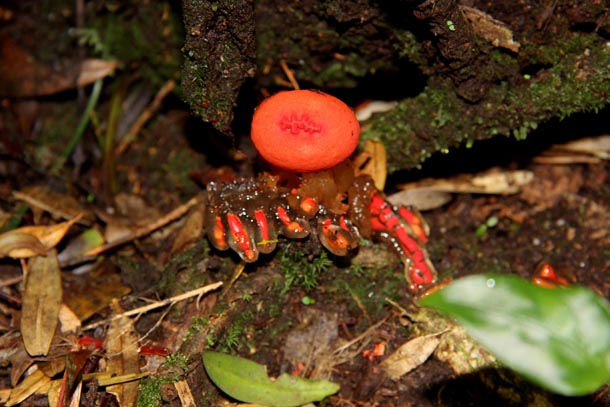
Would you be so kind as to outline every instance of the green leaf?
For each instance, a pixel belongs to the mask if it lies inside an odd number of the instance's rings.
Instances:
[[[283,374],[273,381],[268,377],[264,366],[250,360],[215,352],[203,352],[203,363],[210,378],[223,392],[237,400],[249,403],[266,405],[272,407],[289,407],[302,405],[311,402],[320,400],[339,391],[339,385],[325,380],[311,380],[295,376]]]
[[[421,300],[419,304],[448,313],[467,329],[476,340],[491,351],[504,364],[535,383],[553,392],[565,395],[584,395],[592,392],[610,381],[610,306],[607,301],[590,290],[582,287],[561,287],[553,289],[543,288],[515,276],[505,275],[476,275],[457,280],[445,288]]]

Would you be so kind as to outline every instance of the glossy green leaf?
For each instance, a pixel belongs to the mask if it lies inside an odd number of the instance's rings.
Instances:
[[[209,377],[223,392],[239,401],[273,407],[289,407],[302,405],[311,402],[320,400],[339,391],[339,385],[325,380],[311,380],[295,376],[284,374],[273,380],[268,377],[265,367],[250,360],[215,352],[203,352],[203,362]]]
[[[563,395],[581,395],[593,392],[610,381],[610,306],[607,301],[590,290],[582,287],[562,287],[553,289],[543,288],[515,276],[503,275],[478,275],[456,280],[445,288],[421,300],[420,305],[434,308],[449,314],[465,327],[476,340],[491,351],[503,363],[544,388]]]

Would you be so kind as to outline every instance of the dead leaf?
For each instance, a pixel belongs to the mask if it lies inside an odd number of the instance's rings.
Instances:
[[[0,235],[0,257],[24,258],[36,256],[42,256],[46,255],[47,250],[37,237],[26,233],[19,233],[18,229]]]
[[[62,303],[59,314],[60,328],[62,334],[75,333],[75,334],[79,332],[81,327],[81,321],[75,313],[66,305]]]
[[[10,363],[10,382],[13,387],[17,384],[23,375],[34,363],[34,359],[27,354],[21,338],[21,334],[17,331],[10,331],[3,335],[0,344],[0,349],[2,349],[2,358],[0,359],[0,363],[3,365]]]
[[[49,226],[27,226],[15,229],[0,235],[0,257],[22,258],[26,258],[45,255],[46,252],[56,246],[64,236],[72,225],[80,219],[79,215],[72,220]]]
[[[16,387],[12,389],[10,396],[5,405],[10,406],[21,403],[44,386],[48,385],[50,383],[51,379],[40,370],[36,368],[36,370],[19,383]]]
[[[418,337],[408,341],[402,345],[394,352],[379,364],[379,367],[383,369],[392,380],[398,380],[405,374],[424,363],[437,347],[440,341],[442,332]]]
[[[106,372],[118,375],[128,375],[132,374],[136,375],[140,373],[139,366],[139,346],[138,342],[139,338],[133,325],[133,321],[130,318],[123,316],[112,321],[107,333],[104,347],[109,358],[107,362]],[[120,405],[123,407],[130,407],[134,406],[137,399],[139,384],[137,380],[129,382],[108,386],[107,391],[116,395]],[[116,299],[112,304],[112,309],[114,314],[121,314],[123,311]]]
[[[460,10],[464,13],[465,17],[470,21],[474,32],[489,42],[495,47],[500,47],[508,49],[514,52],[518,52],[521,44],[513,40],[513,33],[505,23],[495,19],[490,15],[482,11],[475,8],[463,5],[459,5]]]
[[[64,371],[66,367],[66,357],[56,357],[58,358],[53,358],[46,361],[37,363],[37,367],[44,373],[49,377],[53,377]]]
[[[580,139],[561,144],[553,145],[550,149],[543,152],[540,156],[534,157],[533,161],[537,163],[548,164],[570,164],[587,163],[589,164],[598,163],[602,160],[610,160],[610,135],[604,135],[600,136]]]
[[[362,122],[369,119],[373,114],[387,112],[393,109],[398,105],[397,101],[370,100],[367,100],[356,107],[354,112],[358,121]]]
[[[319,378],[324,377],[329,377],[335,362],[332,352],[338,342],[337,314],[313,308],[305,308],[303,312],[301,324],[293,328],[286,336],[283,357],[283,362],[282,369],[292,368],[300,363],[304,364],[304,370],[312,372],[311,377]]]
[[[104,308],[106,308],[114,298],[120,298],[130,293],[130,288],[122,283],[119,274],[112,270],[106,269],[106,265],[102,264],[101,270],[86,275],[76,276],[66,276],[64,283],[67,284],[66,288],[64,301],[69,308],[83,321],[87,319]]]
[[[532,171],[521,170],[509,171],[500,171],[496,167],[482,173],[471,175],[462,175],[445,179],[427,179],[411,183],[398,185],[399,189],[426,188],[431,190],[460,193],[497,194],[507,195],[518,193],[524,185],[528,184],[534,179],[534,175]]]
[[[28,265],[29,272],[26,279],[23,297],[21,324],[21,332],[26,350],[32,356],[47,355],[58,323],[58,317],[62,301],[61,274],[54,249],[45,257],[35,257],[29,260]]]
[[[182,252],[195,242],[201,240],[201,232],[203,228],[204,218],[204,205],[197,206],[192,212],[186,219],[184,225],[180,228],[172,246],[171,253],[174,254]]]
[[[149,372],[136,373],[132,373],[123,375],[115,375],[108,372],[94,372],[96,373],[84,374],[83,377],[83,383],[91,380],[95,380],[99,386],[110,386],[134,381],[150,375]]]
[[[118,62],[98,59],[85,59],[80,65],[80,69],[76,83],[79,87],[86,86],[104,77],[113,75],[118,66]]]
[[[90,213],[72,196],[52,190],[46,186],[42,185],[39,186],[30,186],[18,191],[13,191],[12,195],[16,199],[27,203],[31,208],[50,213],[56,218],[60,218],[66,220],[72,219],[82,214],[82,218],[79,218],[78,223],[89,226],[95,217]]]
[[[85,258],[85,253],[88,251],[101,246],[105,243],[101,232],[94,227],[87,230],[70,240],[62,251],[58,255],[58,260],[63,266],[77,264],[83,259]]]
[[[61,389],[62,380],[53,380],[48,386],[47,393],[46,391],[49,404],[49,407],[64,407],[58,405],[58,400]]]
[[[452,195],[448,192],[436,190],[434,188],[422,187],[414,187],[416,188],[405,189],[388,196],[387,199],[392,205],[399,206],[415,207],[421,211],[426,211],[442,207],[452,199]]]
[[[358,166],[358,175],[363,174],[371,176],[377,189],[384,191],[387,174],[387,156],[384,144],[382,142],[374,140],[366,140],[364,144],[364,154],[362,155],[366,157],[364,164]]]
[[[117,61],[91,60],[80,61],[66,60],[56,61],[52,66],[38,60],[15,42],[8,34],[0,35],[0,75],[3,79],[0,83],[0,95],[14,97],[26,97],[50,95],[80,86],[86,85],[111,74],[117,69],[118,65]]]
[[[12,391],[12,389],[0,389],[0,404],[6,404],[7,400],[8,400]]]

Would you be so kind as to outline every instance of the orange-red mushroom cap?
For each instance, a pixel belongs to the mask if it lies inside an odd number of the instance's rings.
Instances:
[[[352,110],[340,100],[330,95],[320,92],[307,90],[281,91],[261,103],[255,112],[252,123],[251,135],[253,143],[261,156],[270,163],[283,169],[299,172],[312,172],[330,168],[346,160],[356,148],[359,140],[360,126]]]

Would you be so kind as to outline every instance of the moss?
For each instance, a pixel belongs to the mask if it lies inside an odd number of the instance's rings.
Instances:
[[[137,2],[127,3],[115,11],[109,7],[102,19],[99,11],[91,8],[87,11],[96,14],[96,18],[89,19],[93,28],[99,31],[105,50],[104,54],[121,62],[124,68],[137,67],[137,73],[158,88],[171,78],[178,80],[182,61],[179,46],[183,40],[184,34],[178,13],[173,10],[169,1],[143,3]]]
[[[485,139],[498,135],[511,136],[522,140],[540,123],[555,117],[564,118],[576,112],[597,111],[610,101],[610,73],[607,68],[610,64],[610,48],[594,34],[580,34],[564,40],[559,40],[552,46],[547,47],[545,54],[549,52],[562,56],[555,64],[537,74],[529,80],[523,78],[517,83],[509,85],[508,81],[502,81],[490,89],[484,100],[476,104],[468,103],[457,96],[450,81],[435,78],[422,93],[414,98],[401,101],[398,107],[390,112],[374,116],[363,128],[363,139],[381,139],[386,145],[390,170],[405,169],[416,167],[434,152],[445,150],[457,145]]]
[[[278,258],[285,281],[284,287],[281,293],[286,293],[292,286],[301,287],[307,290],[311,290],[317,286],[319,282],[319,276],[328,270],[332,263],[325,251],[315,256],[310,257],[307,252],[297,247],[293,243],[289,243],[285,250],[281,250],[278,255]]]
[[[161,405],[162,401],[162,386],[172,381],[166,377],[146,377],[140,382],[138,396],[136,403],[136,407],[152,407]]]
[[[189,370],[188,362],[189,364],[188,358],[184,355],[180,353],[176,353],[168,356],[166,361],[163,366],[166,371],[173,373],[172,381],[179,380],[180,376]]]

